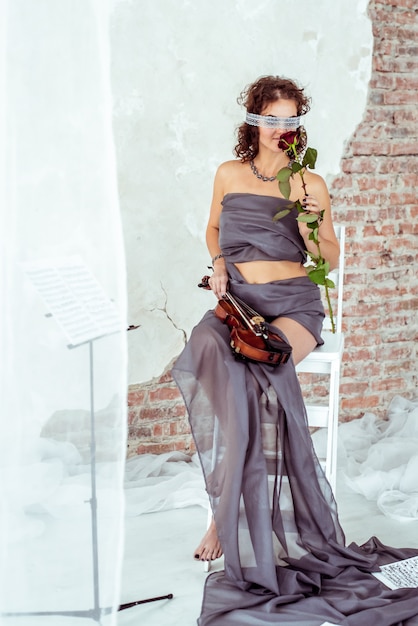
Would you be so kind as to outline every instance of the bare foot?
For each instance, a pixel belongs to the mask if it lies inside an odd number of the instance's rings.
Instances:
[[[221,545],[218,537],[215,523],[212,517],[212,521],[201,542],[194,552],[194,559],[202,561],[211,561],[221,557],[223,553]]]

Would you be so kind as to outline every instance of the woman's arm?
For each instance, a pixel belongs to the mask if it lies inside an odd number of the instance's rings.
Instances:
[[[206,243],[212,259],[222,253],[219,245],[219,224],[222,207],[222,203],[225,193],[225,177],[228,164],[224,163],[217,170],[214,181],[213,194],[208,222],[206,232]],[[209,280],[209,284],[215,296],[219,299],[225,294],[227,288],[228,278],[225,261],[223,257],[214,260],[213,265],[214,271]]]
[[[336,237],[332,221],[330,197],[325,181],[318,175],[311,172],[305,172],[305,179],[308,194],[302,202],[303,206],[310,212],[318,214],[322,210],[324,210],[323,221],[320,226],[318,236],[322,257],[329,262],[331,270],[338,266],[340,250],[338,241]],[[314,255],[318,255],[318,250],[316,244],[308,238],[312,231],[304,222],[298,222],[300,233],[304,240],[307,250]]]

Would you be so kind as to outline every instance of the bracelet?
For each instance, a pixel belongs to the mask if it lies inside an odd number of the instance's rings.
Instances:
[[[221,253],[216,255],[212,258],[211,262],[212,264],[213,265],[215,261],[219,259],[224,257],[225,256]]]

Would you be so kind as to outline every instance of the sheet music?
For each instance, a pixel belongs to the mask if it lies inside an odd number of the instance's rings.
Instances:
[[[377,577],[377,578],[392,590],[403,588],[411,588],[418,587],[418,556],[385,565],[380,567],[381,571],[372,574]]]
[[[70,344],[74,346],[114,332],[121,331],[123,327],[119,313],[115,305],[107,296],[98,282],[79,257],[68,257],[61,259],[50,259],[24,265],[24,270],[41,296],[48,309],[64,333]]]

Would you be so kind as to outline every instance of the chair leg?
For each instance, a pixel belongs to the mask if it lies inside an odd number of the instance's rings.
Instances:
[[[337,456],[338,434],[339,399],[339,363],[332,363],[331,366],[329,386],[329,398],[328,421],[327,452],[326,474],[332,489],[335,497],[336,487],[336,474]]]
[[[334,495],[336,490],[337,468],[338,435],[339,415],[339,409],[340,399],[339,395],[340,381],[340,363],[338,363],[335,368],[334,387],[335,385],[334,402],[334,422],[333,435],[332,456],[331,461],[333,469],[333,479],[334,485],[333,484]]]

